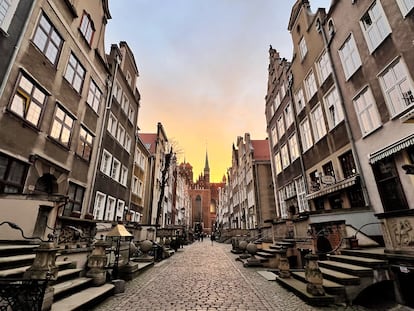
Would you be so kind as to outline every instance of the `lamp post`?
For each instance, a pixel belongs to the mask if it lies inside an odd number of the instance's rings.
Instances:
[[[128,232],[124,225],[120,224],[115,225],[109,233],[108,231],[107,237],[113,238],[112,239],[112,241],[116,241],[115,256],[115,258],[112,275],[113,279],[118,279],[119,265],[120,249],[122,236],[126,241],[126,238],[132,238],[133,236],[132,234]],[[128,248],[128,262],[129,260],[129,246]]]

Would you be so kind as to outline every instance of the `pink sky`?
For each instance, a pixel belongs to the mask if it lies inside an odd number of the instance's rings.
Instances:
[[[158,122],[162,123],[169,139],[178,144],[180,163],[184,159],[192,165],[195,178],[203,171],[207,149],[212,181],[220,181],[231,164],[232,143],[247,132],[256,140],[266,138],[266,122],[264,113],[267,82],[268,50],[270,44],[280,52],[281,56],[290,59],[292,54],[292,45],[287,27],[293,0],[121,0],[112,0],[110,4],[112,19],[108,24],[106,35],[106,44],[116,43],[122,40],[127,42],[133,51],[140,74],[138,85],[142,98],[138,122],[142,133],[156,132],[156,126]],[[319,7],[328,7],[330,0],[310,1],[313,12]]]

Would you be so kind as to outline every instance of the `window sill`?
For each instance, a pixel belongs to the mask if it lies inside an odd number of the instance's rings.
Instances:
[[[362,139],[366,139],[368,137],[372,135],[383,127],[381,124],[380,126],[379,126],[371,131],[367,133],[362,135]]]

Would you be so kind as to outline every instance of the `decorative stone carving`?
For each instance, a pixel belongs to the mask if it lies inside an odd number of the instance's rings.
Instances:
[[[325,295],[325,292],[322,283],[323,285],[323,277],[318,265],[317,260],[318,260],[318,256],[314,254],[309,254],[305,256],[305,258],[307,260],[307,264],[305,270],[305,277],[308,283],[307,284],[307,292],[315,296],[321,296]]]
[[[407,219],[403,219],[405,220],[400,220],[395,222],[393,226],[393,231],[395,236],[395,240],[398,246],[403,247],[410,246],[414,244],[414,240],[413,235],[411,231],[413,230],[412,226],[409,220]]]

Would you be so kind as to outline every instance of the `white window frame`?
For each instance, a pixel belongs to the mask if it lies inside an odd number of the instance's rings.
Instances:
[[[301,88],[296,92],[295,97],[296,105],[297,109],[297,113],[298,113],[303,110],[306,104],[304,96],[303,89]]]
[[[110,177],[116,181],[119,181],[120,179],[121,166],[121,162],[117,159],[114,156],[112,163],[111,172]]]
[[[117,131],[117,127],[118,121],[114,114],[111,112],[109,116],[107,126],[107,130],[112,136],[116,138]]]
[[[278,135],[279,141],[285,133],[285,130],[284,117],[282,113],[277,120],[277,127]]]
[[[362,63],[359,52],[357,47],[352,32],[349,37],[345,41],[341,47],[338,51],[341,61],[346,81],[350,79],[355,72],[362,66]]]
[[[332,72],[332,65],[331,65],[328,53],[324,50],[317,62],[318,74],[319,80],[322,85],[323,83]]]
[[[385,13],[379,0],[375,1],[364,15],[360,21],[360,25],[364,36],[368,46],[370,53],[372,53],[385,39],[392,31],[387,19]]]
[[[309,211],[309,207],[308,202],[306,198],[306,191],[305,182],[303,177],[301,177],[295,180],[295,186],[297,195],[298,207],[299,213]]]
[[[134,175],[132,178],[132,183],[131,187],[132,191],[133,194],[138,195],[138,181],[139,181],[138,177]]]
[[[107,198],[105,211],[104,220],[114,221],[114,218],[116,203],[116,198],[108,195]]]
[[[100,169],[105,175],[110,176],[111,176],[112,158],[113,158],[111,153],[104,149],[102,154],[101,165]]]
[[[87,101],[88,105],[97,113],[98,113],[100,104],[102,97],[102,92],[97,85],[93,80],[94,79],[90,79]]]
[[[281,159],[280,154],[278,151],[277,153],[275,153],[274,157],[275,171],[276,175],[280,174],[282,171]]]
[[[119,199],[118,198],[116,206],[117,205],[115,217],[115,221],[116,219],[117,221],[119,216],[121,218],[118,220],[122,220],[124,219],[123,215],[124,216],[125,205],[125,201]]]
[[[50,132],[50,137],[57,141],[64,146],[69,147],[71,142],[74,123],[75,123],[75,119],[69,112],[59,105],[56,105],[55,110],[53,117],[53,120]]]
[[[94,219],[99,220],[103,220],[104,216],[106,200],[106,194],[98,191],[96,193],[94,205],[93,216],[94,214]]]
[[[16,10],[17,6],[19,2],[18,0],[0,0],[0,30],[2,30],[6,35],[8,32],[8,30]]]
[[[85,11],[84,10],[83,14],[79,28],[80,31],[85,40],[88,42],[89,46],[91,46],[95,30],[94,24],[91,18],[90,14],[89,14]]]
[[[336,127],[338,124],[344,120],[344,116],[343,111],[340,100],[339,95],[337,90],[334,85],[334,87],[329,90],[324,97],[325,109],[327,115],[328,125],[330,130]]]
[[[69,57],[64,77],[79,94],[81,93],[86,74],[86,71],[84,67],[76,56],[72,53],[71,53]]]
[[[125,138],[125,142],[124,146],[126,151],[129,153],[131,152],[131,141],[132,143],[131,136],[127,133],[126,132]]]
[[[299,47],[300,54],[301,60],[305,60],[304,59],[306,55],[308,50],[307,51],[307,46],[306,41],[304,37],[302,37],[298,45]]]
[[[410,11],[414,8],[414,0],[396,0],[399,7],[401,11],[403,17],[406,17]]]
[[[272,145],[275,146],[278,142],[278,137],[277,133],[276,124],[273,124],[271,128],[271,133]]]
[[[134,107],[133,109],[132,105],[129,105],[128,118],[131,123],[134,124],[134,120],[135,112]]]
[[[300,124],[300,134],[302,142],[303,151],[305,152],[313,146],[313,140],[312,136],[310,123],[308,118],[305,118]]]
[[[119,182],[124,186],[126,186],[127,185],[128,171],[127,167],[123,165],[122,166],[121,168]]]
[[[281,153],[280,151],[282,161],[282,165],[283,169],[287,168],[290,164],[290,159],[289,155],[288,144],[286,144],[281,147]]]
[[[278,108],[279,107],[281,102],[279,92],[278,92],[275,97],[274,102],[274,111],[276,112]]]
[[[292,125],[294,121],[293,108],[291,103],[289,102],[285,107],[284,111],[285,117],[285,122],[287,130],[291,125]]]
[[[316,78],[313,72],[313,70],[311,70],[304,80],[305,90],[308,101],[316,94],[318,86],[317,85]]]
[[[295,132],[294,134],[289,137],[289,147],[290,151],[291,163],[293,163],[298,157],[299,159],[299,149],[297,137]]]
[[[398,115],[414,106],[414,84],[407,68],[401,57],[396,59],[378,75],[378,76],[385,101],[392,117],[398,116]]]
[[[318,103],[311,112],[312,122],[314,137],[315,142],[316,142],[323,138],[327,133],[326,127],[325,125],[325,121],[322,108],[320,104]]]
[[[363,137],[368,135],[374,131],[381,126],[381,120],[376,103],[371,90],[370,87],[367,86],[353,98],[353,101],[359,124],[361,131]]]
[[[117,133],[116,138],[118,142],[122,145],[124,145],[125,139],[125,128],[120,124],[118,124]]]

